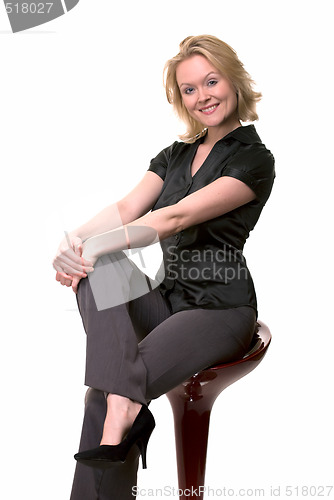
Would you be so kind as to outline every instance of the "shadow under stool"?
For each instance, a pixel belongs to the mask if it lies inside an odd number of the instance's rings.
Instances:
[[[254,336],[248,352],[242,359],[232,362],[213,366],[198,373],[167,393],[168,398],[172,407],[174,419],[179,490],[183,492],[179,498],[183,500],[191,498],[189,491],[196,490],[198,494],[196,498],[200,500],[204,499],[204,492],[199,489],[204,486],[208,436],[211,410],[218,395],[227,387],[252,371],[262,360],[271,341],[271,334],[268,327],[263,322],[258,322],[258,327]]]

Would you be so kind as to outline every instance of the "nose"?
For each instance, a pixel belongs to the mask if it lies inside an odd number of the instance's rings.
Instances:
[[[202,102],[206,102],[209,98],[210,100],[210,96],[207,89],[203,87],[199,87],[198,90],[198,101],[202,103]]]

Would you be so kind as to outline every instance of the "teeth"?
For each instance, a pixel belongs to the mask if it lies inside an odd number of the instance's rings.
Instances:
[[[218,105],[214,105],[210,107],[202,110],[200,111],[204,112],[209,112],[215,109],[215,107],[216,109]]]

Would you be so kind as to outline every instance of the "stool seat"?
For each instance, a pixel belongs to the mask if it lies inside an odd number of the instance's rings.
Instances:
[[[203,500],[204,495],[203,488],[205,480],[205,471],[210,415],[213,404],[217,397],[224,389],[250,372],[262,361],[271,341],[271,334],[268,327],[263,322],[259,322],[248,352],[243,358],[233,362],[215,365],[198,373],[167,393],[173,411],[175,434],[179,489],[181,493],[180,500],[189,498],[189,491],[196,490],[198,499]]]

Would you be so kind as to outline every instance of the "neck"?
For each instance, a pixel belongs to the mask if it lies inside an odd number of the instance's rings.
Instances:
[[[224,137],[237,128],[241,126],[241,124],[238,119],[229,124],[224,124],[223,126],[219,127],[208,127],[204,142],[209,145],[213,145],[218,141]]]

